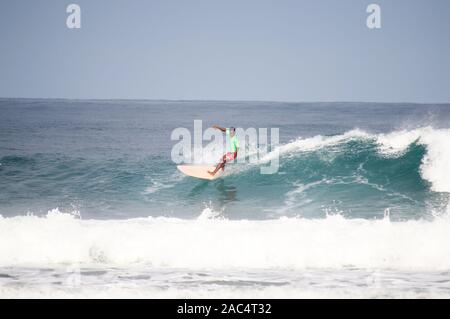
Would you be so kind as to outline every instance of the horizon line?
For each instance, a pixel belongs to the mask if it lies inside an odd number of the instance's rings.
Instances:
[[[80,101],[144,101],[155,102],[159,101],[164,102],[242,102],[253,103],[257,102],[262,103],[310,103],[314,104],[323,103],[363,103],[370,104],[368,103],[377,104],[410,104],[433,105],[448,105],[450,102],[418,102],[404,101],[400,102],[386,101],[363,101],[359,100],[355,101],[348,101],[342,100],[330,101],[310,100],[312,101],[288,100],[271,100],[249,99],[176,99],[154,98],[75,98],[53,97],[4,97],[0,96],[0,100],[57,100]]]

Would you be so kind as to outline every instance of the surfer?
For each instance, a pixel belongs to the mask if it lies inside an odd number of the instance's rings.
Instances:
[[[214,171],[208,171],[209,174],[213,176],[221,169],[224,170],[225,166],[227,160],[230,161],[234,160],[237,156],[237,155],[239,148],[239,142],[234,127],[226,128],[221,127],[214,124],[213,128],[215,128],[221,131],[226,133],[227,138],[229,138],[229,149],[227,153],[223,155],[222,160],[220,163],[218,163]]]

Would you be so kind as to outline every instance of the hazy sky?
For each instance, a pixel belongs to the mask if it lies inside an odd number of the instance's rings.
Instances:
[[[114,98],[135,99],[205,99],[228,100],[325,101],[450,102],[450,0],[380,0],[376,1],[354,0],[184,0],[34,0],[0,0],[0,97]],[[382,29],[369,30],[366,25],[366,7],[371,3],[380,4],[382,12]],[[71,2],[81,6],[81,30],[68,29],[66,25],[66,8]]]

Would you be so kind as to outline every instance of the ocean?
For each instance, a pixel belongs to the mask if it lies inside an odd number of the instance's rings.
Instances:
[[[215,298],[227,297],[302,298],[450,298],[450,104],[372,103],[304,103],[282,102],[20,99],[0,99],[0,298],[74,297]],[[177,127],[193,130],[195,120],[202,120],[204,129],[216,124],[228,128],[279,128],[279,145],[268,151],[279,153],[279,170],[274,174],[260,174],[262,162],[228,163],[222,177],[210,182],[181,175],[170,156],[176,142],[170,136]],[[210,161],[219,161],[221,154],[210,154]],[[249,145],[248,149],[257,150],[261,145]]]

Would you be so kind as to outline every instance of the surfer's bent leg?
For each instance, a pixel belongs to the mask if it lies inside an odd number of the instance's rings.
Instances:
[[[209,171],[208,172],[209,174],[214,175],[216,174],[218,170],[223,169],[224,169],[226,162],[226,155],[223,155],[222,162],[221,162],[218,164],[213,172]]]

